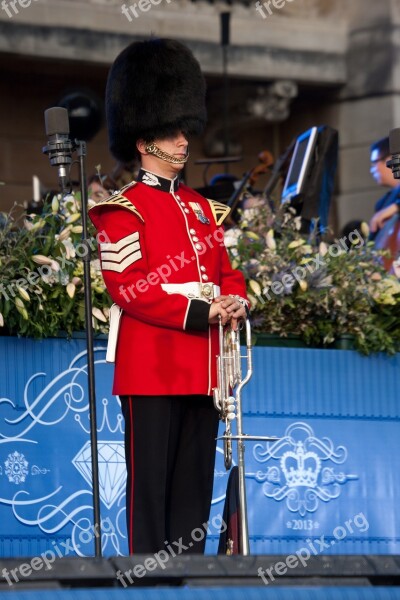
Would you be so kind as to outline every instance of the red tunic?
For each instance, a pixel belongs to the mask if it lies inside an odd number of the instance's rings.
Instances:
[[[223,295],[233,294],[246,298],[246,289],[243,275],[231,267],[223,241],[223,229],[219,226],[229,211],[223,204],[207,200],[186,186],[141,170],[141,182],[130,184],[109,199],[93,207],[89,214],[98,231],[106,242],[100,243],[100,255],[104,280],[111,297],[123,310],[116,354],[113,393],[119,395],[172,395],[211,394],[216,384],[216,357],[218,353],[218,326],[208,326],[209,301],[203,299],[191,299],[181,293],[169,293],[162,288],[162,284],[181,284],[189,282],[219,285]]]

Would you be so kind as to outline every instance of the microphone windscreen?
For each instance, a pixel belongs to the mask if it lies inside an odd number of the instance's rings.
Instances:
[[[69,121],[68,112],[66,108],[60,107],[53,107],[46,110],[44,114],[45,118],[45,124],[46,134],[49,136],[56,134],[61,134],[68,135],[70,131],[69,126]]]
[[[220,14],[221,22],[221,45],[224,46],[229,46],[230,42],[230,12],[224,12]]]
[[[389,139],[390,152],[392,155],[396,154],[400,154],[400,128],[390,130]]]

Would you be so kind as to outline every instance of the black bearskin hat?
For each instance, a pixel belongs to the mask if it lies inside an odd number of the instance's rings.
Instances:
[[[191,134],[201,133],[206,121],[205,96],[205,83],[199,64],[189,49],[175,40],[154,38],[146,41],[132,43],[116,58],[109,72],[106,93],[106,109],[110,149],[116,159],[124,163],[132,161],[136,153],[136,141],[141,138],[148,142],[172,135],[179,131]]]

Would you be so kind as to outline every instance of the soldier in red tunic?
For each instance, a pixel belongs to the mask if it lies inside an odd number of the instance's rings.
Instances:
[[[188,157],[188,134],[199,132],[205,123],[205,85],[198,63],[186,47],[172,40],[154,39],[132,44],[118,56],[110,71],[107,87],[107,116],[112,153],[121,162],[131,161],[137,151],[140,155],[142,167],[136,180],[91,209],[90,216],[97,229],[109,241],[99,244],[103,276],[109,293],[121,312],[115,359],[114,394],[119,395],[125,420],[125,446],[127,469],[127,520],[130,553],[154,553],[174,544],[186,552],[204,552],[205,541],[196,530],[206,527],[211,503],[218,416],[212,402],[212,391],[216,384],[216,357],[218,353],[218,319],[237,327],[237,321],[246,315],[246,290],[242,274],[231,267],[224,244],[223,222],[229,211],[225,205],[207,200],[180,182],[179,175]]]

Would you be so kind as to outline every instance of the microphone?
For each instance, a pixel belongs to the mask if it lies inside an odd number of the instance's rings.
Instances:
[[[221,45],[224,46],[229,46],[230,42],[230,19],[231,13],[229,12],[222,12],[220,15],[220,23],[221,41]]]
[[[72,157],[73,145],[69,137],[69,121],[67,109],[60,107],[53,107],[48,109],[44,112],[46,133],[49,139],[47,144],[42,151],[49,156],[51,165],[57,167],[60,187],[63,194],[71,192],[71,188],[69,178],[69,167],[72,162]]]
[[[389,139],[390,153],[392,156],[391,160],[387,161],[386,166],[392,169],[393,177],[396,179],[400,179],[400,128],[397,128],[390,131]]]

